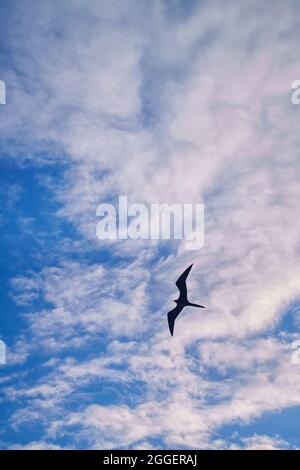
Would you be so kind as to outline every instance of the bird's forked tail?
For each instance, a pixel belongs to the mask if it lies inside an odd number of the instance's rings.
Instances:
[[[191,306],[201,308],[206,308],[203,306],[198,304],[192,303],[190,303],[189,301],[188,306]]]

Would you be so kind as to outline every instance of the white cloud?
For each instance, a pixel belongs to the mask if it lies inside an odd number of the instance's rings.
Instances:
[[[165,445],[198,447],[223,446],[211,437],[225,423],[244,423],[263,414],[299,404],[299,373],[291,364],[286,344],[275,337],[274,328],[290,305],[299,298],[299,149],[298,114],[289,101],[290,84],[297,76],[298,35],[295,27],[299,15],[293,2],[262,4],[258,1],[227,8],[220,2],[199,4],[191,16],[182,21],[170,16],[160,2],[142,3],[136,8],[136,2],[116,2],[116,12],[107,2],[89,2],[85,3],[55,2],[40,8],[32,33],[22,40],[23,59],[17,65],[25,70],[20,77],[10,71],[12,94],[0,132],[7,137],[18,135],[26,148],[55,149],[54,153],[39,152],[39,162],[59,161],[60,150],[69,167],[61,182],[52,186],[61,207],[57,215],[70,221],[89,247],[100,252],[108,246],[97,242],[95,209],[99,202],[123,193],[136,202],[204,202],[206,206],[206,247],[196,255],[184,252],[181,245],[170,245],[170,256],[160,258],[157,244],[128,242],[110,247],[117,264],[83,262],[86,245],[81,248],[81,262],[62,259],[58,266],[47,266],[38,274],[19,277],[13,281],[14,297],[21,305],[32,305],[38,295],[51,306],[27,314],[28,338],[45,353],[70,348],[83,348],[88,340],[104,333],[110,342],[108,350],[83,359],[66,358],[35,384],[7,390],[12,398],[28,397],[28,406],[12,415],[17,424],[36,419],[46,422],[49,415],[53,418],[52,432],[64,434],[77,425],[81,436],[93,447],[139,446],[154,436],[162,437]],[[132,396],[133,404],[128,405],[126,391],[117,405],[85,404],[67,413],[63,424],[58,416],[71,395],[79,390],[76,378],[87,383],[98,378],[123,383],[142,382],[144,396]],[[195,263],[189,282],[191,298],[205,303],[206,311],[185,311],[177,321],[175,338],[169,339],[166,323],[166,314],[176,278],[191,260]],[[245,447],[282,445],[267,436],[256,436],[242,442]],[[12,47],[19,47],[27,27],[27,17],[20,20],[20,11],[15,11],[22,25],[16,39],[9,38]],[[208,373],[211,368],[225,375],[224,380],[211,380]],[[234,370],[234,380],[225,377],[228,370]],[[269,339],[262,339],[261,333],[268,333]],[[122,345],[124,335],[130,342]],[[36,159],[34,153],[25,157]]]

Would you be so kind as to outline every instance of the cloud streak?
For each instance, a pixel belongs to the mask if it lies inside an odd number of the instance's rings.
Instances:
[[[10,53],[4,72],[10,91],[0,126],[6,164],[49,170],[49,178],[43,180],[57,206],[53,217],[69,225],[58,246],[53,242],[56,262],[47,259],[41,269],[14,273],[10,280],[11,292],[24,322],[10,345],[11,360],[30,376],[18,376],[11,370],[13,385],[3,386],[3,403],[13,404],[8,423],[20,433],[27,422],[39,422],[39,435],[30,443],[6,438],[4,446],[42,447],[57,446],[105,448],[146,446],[202,448],[283,448],[291,446],[284,437],[262,433],[233,437],[222,434],[222,428],[229,423],[245,424],[266,414],[299,406],[299,371],[290,361],[289,339],[295,329],[280,337],[277,331],[289,309],[299,301],[299,156],[298,108],[290,103],[290,85],[297,77],[298,13],[295,2],[246,2],[225,7],[222,2],[195,2],[190,11],[185,2],[117,2],[91,1],[31,3],[36,22],[32,23],[21,2],[5,10],[8,22],[19,21],[18,34],[7,33],[3,41]],[[96,239],[96,207],[101,202],[115,202],[120,194],[127,194],[131,202],[205,203],[205,248],[196,254],[185,251],[183,243],[136,242],[130,241],[106,244]],[[202,298],[206,312],[188,312],[179,319],[175,338],[169,339],[165,317],[177,276],[191,262],[196,263],[189,284],[191,298]],[[48,168],[63,168],[57,179]],[[31,373],[35,364],[39,373]]]

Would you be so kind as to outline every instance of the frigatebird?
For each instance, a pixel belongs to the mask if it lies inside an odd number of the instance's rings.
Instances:
[[[181,275],[176,282],[176,285],[180,293],[179,298],[173,301],[177,304],[176,307],[167,314],[168,318],[168,323],[171,335],[173,336],[175,321],[178,315],[180,314],[184,307],[189,306],[201,308],[205,308],[204,306],[197,304],[189,302],[187,295],[187,291],[186,280],[193,265],[192,263]]]

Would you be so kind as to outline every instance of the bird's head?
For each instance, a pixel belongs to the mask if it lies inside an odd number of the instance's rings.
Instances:
[[[173,302],[175,302],[177,304],[178,303],[178,299],[174,299]]]

